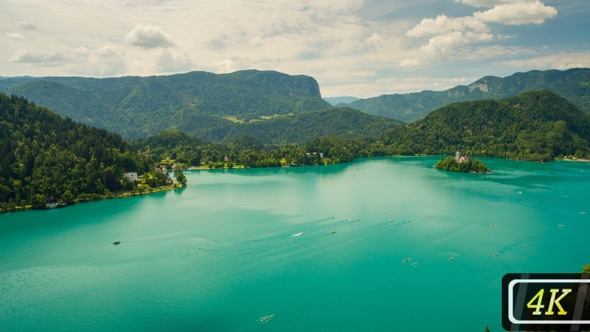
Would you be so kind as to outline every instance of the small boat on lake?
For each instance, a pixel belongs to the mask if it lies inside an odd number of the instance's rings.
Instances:
[[[450,256],[448,260],[450,261],[454,260],[454,256],[451,256],[451,258]]]
[[[259,319],[258,321],[263,324],[271,320],[274,316],[274,314],[272,314],[270,315],[264,316],[260,318]]]
[[[403,261],[403,263],[406,263],[410,261],[410,258],[404,258]]]
[[[300,232],[292,235],[294,237],[298,237],[304,234],[304,232]]]
[[[119,240],[115,241],[114,240],[113,245],[118,245],[122,242]]]

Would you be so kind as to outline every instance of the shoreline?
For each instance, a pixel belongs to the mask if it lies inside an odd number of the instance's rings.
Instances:
[[[554,159],[557,161],[562,161],[575,162],[579,162],[586,163],[590,162],[590,160],[589,159],[575,158],[563,158],[561,159]]]
[[[173,190],[178,189],[186,188],[186,185],[182,186],[177,186],[177,183],[169,186],[164,186],[156,188],[151,188],[147,191],[142,193],[140,192],[124,192],[115,194],[111,194],[103,195],[96,199],[91,198],[84,200],[77,200],[70,204],[66,204],[58,205],[53,208],[48,207],[44,209],[33,209],[32,205],[19,206],[15,206],[14,210],[0,210],[0,214],[8,214],[14,212],[20,212],[32,210],[44,211],[48,210],[52,210],[56,208],[65,208],[67,207],[90,202],[95,202],[104,200],[115,199],[119,199],[140,196],[147,195],[160,192]]]
[[[176,184],[169,186],[164,186],[157,188],[151,188],[147,191],[142,193],[138,192],[126,192],[108,195],[103,195],[98,199],[91,199],[75,201],[75,203],[60,205],[55,208],[61,208],[82,203],[97,201],[108,199],[114,199],[125,198],[150,194],[165,191],[184,188],[186,186],[177,187]],[[589,163],[590,159],[572,158],[567,158],[555,159],[548,161],[534,161],[486,156],[475,156],[473,157],[486,158],[493,158],[520,161],[537,162],[542,163],[547,162],[558,161]],[[182,171],[198,171],[244,169],[255,169],[251,167],[246,167],[243,165],[237,165],[232,168],[211,168],[204,166],[194,166]],[[402,155],[380,156],[355,158],[351,161],[341,162],[332,164],[339,164],[353,162],[359,159],[363,159],[399,157],[432,157],[445,156],[443,155],[429,155],[422,154],[418,155]],[[0,214],[5,214],[13,212],[20,212],[29,210],[33,210],[32,206],[29,205],[25,206],[15,206],[14,209],[4,210],[0,210]],[[275,168],[290,167],[313,166],[320,166],[331,165],[332,163],[328,164],[316,165],[283,165],[279,167],[260,167],[263,168]],[[476,172],[470,172],[468,173],[483,174],[490,174],[494,172],[486,172],[482,173]],[[53,208],[48,208],[46,209],[38,209],[41,210],[50,210]]]

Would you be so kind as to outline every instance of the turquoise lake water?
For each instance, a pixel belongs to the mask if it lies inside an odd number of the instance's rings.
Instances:
[[[102,201],[47,211],[32,211],[0,215],[0,331],[427,331],[483,331],[488,325],[492,332],[501,330],[501,277],[508,272],[580,272],[583,265],[590,264],[590,164],[569,162],[533,163],[492,159],[483,159],[495,173],[487,175],[450,173],[431,168],[438,157],[410,157],[360,160],[346,164],[313,167],[187,172],[188,188],[126,199]],[[275,315],[264,324],[257,320],[266,315]]]

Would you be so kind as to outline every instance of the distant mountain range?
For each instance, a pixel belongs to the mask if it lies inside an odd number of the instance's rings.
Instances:
[[[555,92],[579,107],[582,111],[590,112],[590,69],[586,68],[572,69],[563,71],[555,70],[540,71],[536,70],[523,73],[517,73],[504,78],[489,76],[484,77],[467,86],[462,85],[443,91],[424,91],[415,93],[382,95],[378,97],[357,100],[349,103],[349,107],[357,109],[369,114],[384,116],[405,122],[412,122],[422,118],[431,111],[454,102],[487,99],[500,99],[510,97],[526,91],[541,90],[547,90]]]
[[[322,98],[329,103],[334,106],[344,105],[349,104],[357,100],[359,100],[359,98],[350,96],[344,96],[340,97],[332,97]]]
[[[533,91],[523,93],[516,96],[500,100],[485,100],[454,103],[432,112],[422,119],[413,123],[404,125],[389,131],[384,135],[383,140],[390,149],[390,153],[407,155],[422,154],[430,155],[445,154],[453,154],[457,149],[469,155],[473,155],[542,161],[546,161],[570,155],[585,159],[590,153],[590,114],[582,111],[569,101],[550,91]]]
[[[486,76],[467,86],[460,86],[444,91],[424,91],[416,93],[387,95],[351,101],[349,108],[338,106],[334,108],[330,103],[339,105],[356,97],[321,98],[319,85],[314,78],[307,76],[293,76],[272,71],[245,70],[229,74],[215,74],[204,72],[195,72],[166,76],[109,78],[105,79],[70,77],[24,77],[0,78],[0,91],[25,97],[39,105],[45,106],[61,115],[83,123],[107,129],[129,139],[145,138],[166,130],[179,130],[207,141],[226,143],[237,137],[250,136],[266,144],[278,145],[292,143],[303,144],[315,137],[335,136],[346,138],[377,136],[401,123],[392,119],[408,122],[416,121],[436,109],[455,102],[485,99],[500,99],[516,95],[524,91],[543,89],[558,93],[584,111],[590,112],[590,69],[571,69],[565,71],[553,70],[518,73],[505,78]]]
[[[187,114],[194,115],[191,119],[201,121],[208,126],[222,123],[241,122],[279,115],[298,114],[303,112],[331,108],[330,104],[321,98],[319,87],[315,79],[308,76],[293,76],[271,71],[246,70],[228,74],[215,74],[204,72],[195,72],[166,76],[109,78],[105,79],[70,77],[44,77],[40,78],[26,77],[0,78],[0,91],[10,94],[23,96],[39,105],[45,106],[62,115],[83,123],[104,128],[122,135],[126,138],[138,138],[153,135],[163,130],[183,126],[203,129],[199,122],[193,123],[177,123],[188,119]]]

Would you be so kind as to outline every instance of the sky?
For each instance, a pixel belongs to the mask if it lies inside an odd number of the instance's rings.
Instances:
[[[491,75],[503,77],[530,70],[563,69],[590,66],[590,0],[100,0],[0,0],[0,76],[68,76],[105,77],[165,75],[193,71],[226,73],[247,69],[273,70],[293,75],[310,75],[318,81],[323,97],[351,96],[366,98],[387,94],[446,89],[461,84],[468,84],[484,76]]]

